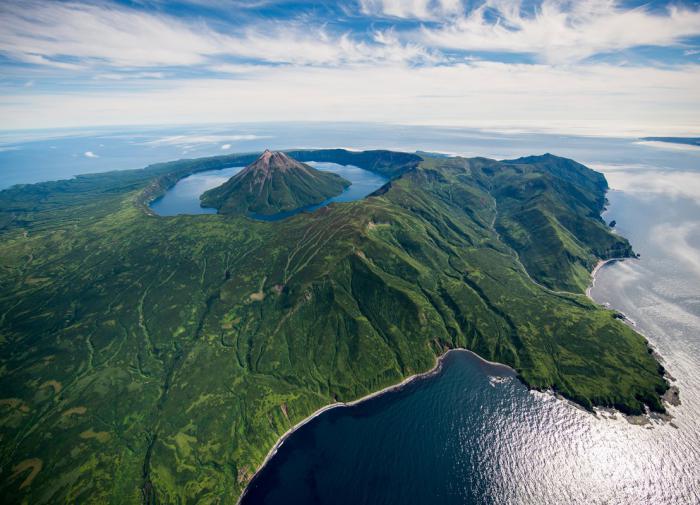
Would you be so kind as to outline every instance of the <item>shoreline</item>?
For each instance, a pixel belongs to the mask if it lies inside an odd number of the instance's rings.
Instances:
[[[462,348],[453,348],[436,357],[435,364],[430,370],[409,376],[398,383],[384,388],[349,402],[336,402],[323,406],[291,427],[282,435],[268,452],[246,485],[236,503],[240,505],[249,487],[262,470],[276,454],[285,441],[296,431],[322,414],[335,408],[350,407],[377,397],[400,389],[415,381],[436,375],[442,370],[443,362],[451,352],[466,352],[479,360],[482,364],[490,366],[518,377],[517,371],[505,364],[487,360],[470,350]],[[591,296],[591,290],[595,286],[596,274],[605,266],[614,262],[638,258],[632,257],[617,257],[599,261],[590,273],[591,278],[590,283],[585,292],[585,296],[598,305],[602,305]],[[577,408],[582,408],[580,405],[557,394],[551,390],[546,390]],[[532,389],[526,384],[527,389]],[[627,321],[627,316],[623,314]]]
[[[487,360],[470,350],[462,348],[453,348],[436,357],[434,366],[427,371],[409,376],[398,383],[368,394],[355,400],[347,402],[336,402],[323,406],[288,429],[277,441],[269,451],[246,485],[236,503],[240,505],[249,487],[262,470],[276,454],[285,441],[296,431],[322,414],[333,409],[345,407],[350,407],[388,393],[402,389],[412,382],[434,376],[442,370],[443,362],[450,353],[457,352],[466,352],[484,364],[497,369],[501,372],[517,377],[517,372],[512,368],[504,364]]]
[[[594,299],[591,293],[592,290],[595,285],[596,275],[604,266],[617,262],[622,262],[631,259],[640,259],[633,255],[632,257],[624,257],[612,258],[605,260],[600,260],[591,272],[591,281],[585,293],[588,298],[596,304],[607,309],[614,311],[621,316],[621,320],[626,324],[642,335],[647,341],[648,345],[652,346],[648,336],[637,329],[637,325],[635,321],[622,311],[617,309],[611,309],[607,303],[602,303]],[[661,362],[660,356],[657,356],[657,361]]]
[[[636,322],[621,310],[613,309],[622,316],[622,322],[632,328],[634,331],[643,336],[649,349],[658,363],[663,365],[664,359],[656,350],[652,341],[649,336],[638,328]],[[598,305],[608,308],[606,304],[602,304],[592,297],[591,291],[595,284],[596,275],[605,265],[619,261],[631,259],[638,259],[638,257],[633,256],[626,258],[611,258],[607,260],[600,260],[591,272],[591,281],[586,291],[586,296],[592,301]],[[669,388],[661,397],[662,402],[671,406],[676,406],[680,405],[679,392],[676,386],[671,385],[675,379],[664,366],[664,377],[669,384]],[[670,413],[660,414],[649,412],[644,414],[635,416],[622,413],[623,417],[633,424],[637,424],[641,425],[646,424],[652,419],[657,418],[665,420],[670,422],[674,418]],[[600,411],[619,412],[614,409],[602,408],[601,406]]]
[[[603,267],[609,264],[620,261],[624,261],[630,259],[638,259],[634,257],[617,257],[604,260],[599,260],[598,262],[590,273],[591,280],[585,292],[586,296],[591,300],[600,305],[600,303],[593,299],[591,295],[591,291],[595,285],[596,275]]]

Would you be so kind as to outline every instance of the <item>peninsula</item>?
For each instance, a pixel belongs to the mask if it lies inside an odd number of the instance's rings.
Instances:
[[[324,405],[355,400],[434,367],[436,357],[455,347],[471,350],[485,359],[509,365],[529,388],[551,389],[589,409],[605,405],[632,414],[665,410],[660,397],[668,388],[662,369],[642,336],[584,295],[592,270],[600,260],[633,256],[632,246],[601,220],[607,186],[604,176],[576,162],[548,154],[504,161],[379,151],[333,150],[238,154],[157,164],[143,169],[80,176],[68,180],[16,186],[0,193],[0,491],[6,503],[234,503],[281,435]],[[309,202],[299,189],[314,184],[317,200],[344,188],[344,180],[318,179],[302,163],[324,161],[357,166],[391,179],[366,199],[328,206],[270,223],[248,218],[248,212],[277,212]],[[221,214],[161,217],[150,212],[147,204],[183,178],[199,171],[265,163],[205,194],[203,201],[221,208]],[[292,172],[300,177],[281,177],[289,191],[273,191],[275,176]],[[260,173],[272,175],[266,182],[255,184]]]

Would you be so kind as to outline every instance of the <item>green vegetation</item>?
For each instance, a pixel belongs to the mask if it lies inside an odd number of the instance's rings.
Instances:
[[[0,492],[5,503],[233,503],[282,432],[320,407],[336,400],[351,400],[433,367],[435,357],[450,348],[463,347],[515,368],[524,382],[535,388],[551,388],[589,408],[600,404],[639,414],[645,405],[663,411],[659,397],[668,387],[643,337],[582,295],[589,270],[599,258],[631,254],[629,243],[609,230],[599,216],[606,187],[603,177],[578,164],[548,155],[505,162],[484,159],[436,158],[381,151],[358,153],[336,150],[294,152],[295,159],[352,163],[393,177],[380,191],[361,201],[338,204],[273,223],[251,220],[241,215],[153,216],[145,205],[180,178],[196,171],[252,163],[258,155],[236,155],[155,165],[146,169],[78,177],[71,180],[15,187],[0,193]]]
[[[298,162],[284,153],[267,150],[254,162],[220,186],[204,193],[201,198],[202,206],[215,208],[225,215],[233,213],[271,215],[301,208],[320,203],[339,194],[350,185],[349,181],[336,174],[317,170],[308,165]]]

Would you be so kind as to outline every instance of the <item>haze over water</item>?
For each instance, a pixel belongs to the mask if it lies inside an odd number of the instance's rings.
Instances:
[[[602,413],[595,417],[550,395],[529,391],[515,379],[463,352],[449,355],[442,373],[352,408],[335,409],[315,419],[287,440],[256,482],[255,488],[270,490],[269,495],[251,493],[243,503],[433,503],[684,503],[700,503],[700,191],[700,149],[642,143],[635,140],[534,134],[505,134],[450,128],[362,125],[255,125],[132,132],[89,132],[62,138],[51,137],[29,142],[5,137],[0,154],[0,188],[16,183],[69,177],[78,173],[139,167],[155,161],[270,148],[335,147],[414,149],[502,158],[547,152],[573,158],[605,173],[612,188],[606,220],[616,219],[619,232],[629,238],[642,260],[612,264],[599,272],[592,297],[626,313],[655,346],[680,390],[682,406],[670,408],[672,423],[656,420],[644,426],[632,425],[619,415]]]

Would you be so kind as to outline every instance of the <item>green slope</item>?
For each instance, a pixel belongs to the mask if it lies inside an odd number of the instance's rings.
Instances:
[[[372,197],[269,224],[240,216],[212,215],[161,217],[149,214],[144,204],[182,177],[196,171],[253,162],[258,155],[237,155],[156,165],[143,170],[84,176],[72,180],[17,187],[0,192],[0,405],[0,492],[7,503],[184,503],[233,503],[280,434],[318,408],[336,400],[351,400],[434,366],[435,357],[449,348],[462,347],[515,367],[523,381],[535,388],[552,388],[585,406],[608,405],[636,414],[645,405],[663,411],[658,396],[668,388],[644,338],[581,294],[587,270],[598,258],[631,251],[626,240],[610,233],[598,216],[604,197],[604,179],[579,164],[550,156],[500,163],[487,159],[425,158],[390,152],[353,153],[338,151],[303,152],[297,159],[349,162],[393,174],[394,179]]]
[[[223,184],[204,193],[201,197],[202,206],[218,209],[222,214],[253,214],[270,215],[301,208],[320,203],[339,194],[350,185],[349,181],[336,174],[317,170],[308,165],[301,163],[284,153],[265,151],[257,160]]]

